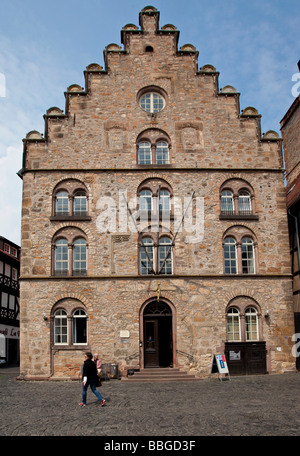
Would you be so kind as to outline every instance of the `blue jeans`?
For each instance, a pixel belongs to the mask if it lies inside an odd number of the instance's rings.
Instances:
[[[96,381],[94,380],[88,380],[85,385],[83,383],[82,386],[82,400],[83,404],[86,404],[87,392],[88,387],[89,385],[92,391],[101,402],[103,398],[102,396],[96,388]]]

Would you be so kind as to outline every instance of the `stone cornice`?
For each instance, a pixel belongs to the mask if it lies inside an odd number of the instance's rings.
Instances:
[[[261,280],[272,279],[292,279],[293,275],[289,273],[275,274],[256,274],[250,275],[236,274],[232,275],[214,274],[189,274],[167,275],[149,275],[145,276],[135,275],[114,275],[82,276],[66,276],[62,277],[50,276],[34,276],[30,275],[26,276],[22,276],[18,279],[21,281],[75,281],[86,281],[121,280],[140,280],[138,281],[165,280],[170,281],[175,280],[200,279],[204,280],[208,279],[225,280],[256,280],[263,279]]]

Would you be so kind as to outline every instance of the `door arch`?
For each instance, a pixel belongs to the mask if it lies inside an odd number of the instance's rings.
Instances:
[[[173,367],[175,364],[175,322],[175,314],[173,305],[162,298],[159,302],[156,298],[148,300],[142,307],[140,314],[141,354],[143,368],[166,367]]]

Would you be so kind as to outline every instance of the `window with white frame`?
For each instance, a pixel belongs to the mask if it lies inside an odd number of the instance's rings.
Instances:
[[[158,270],[160,274],[172,274],[173,272],[172,257],[172,242],[170,238],[166,236],[164,236],[159,238],[158,253],[158,259],[159,263],[158,266]]]
[[[143,140],[138,143],[138,165],[149,165],[153,164],[162,165],[167,165],[170,163],[169,156],[169,145],[167,141],[158,141],[152,144],[150,141],[145,141]]]
[[[152,238],[150,237],[145,237],[141,239],[140,246],[140,274],[144,275],[153,274],[154,272],[153,268],[154,252],[154,243]]]
[[[254,250],[254,244],[253,240],[249,237],[243,237],[242,240],[241,251],[242,249],[242,270],[243,274],[254,274],[255,272]]]
[[[84,309],[67,310],[63,308],[60,308],[54,312],[53,317],[53,340],[55,345],[61,345],[65,346],[74,345],[87,345],[87,315]]]
[[[165,101],[162,95],[156,92],[152,91],[151,92],[147,92],[142,95],[139,100],[140,107],[145,111],[152,114],[160,112],[165,106]]]
[[[58,215],[68,215],[69,213],[69,196],[68,192],[64,191],[61,191],[56,194],[55,209],[55,214]]]
[[[245,316],[245,337],[246,341],[257,341],[258,339],[258,324],[257,311],[254,307],[250,307],[246,309]]]
[[[251,197],[250,192],[245,190],[241,190],[239,193],[238,198],[238,206],[239,214],[250,214],[252,213],[251,202]]]
[[[68,327],[67,312],[64,310],[60,309],[55,312],[54,317],[54,343],[60,345],[64,344],[64,345],[68,344]]]
[[[236,304],[228,309],[226,317],[227,319],[227,342],[252,342],[259,341],[259,320],[261,317],[256,306],[247,304],[248,303],[243,302],[244,297],[243,299],[238,299],[239,303]]]
[[[75,192],[74,196],[73,205],[73,214],[76,215],[86,215],[87,213],[87,197],[85,192],[81,190],[76,192]]]
[[[238,309],[234,307],[233,307],[228,310],[227,315],[227,339],[229,342],[236,341],[240,341],[241,339],[240,324],[240,313]]]
[[[53,274],[58,276],[73,275],[86,275],[87,271],[87,240],[83,237],[74,235],[75,233],[70,230],[66,229],[58,238],[54,238],[53,247]],[[77,230],[79,234],[81,231]]]
[[[234,209],[233,194],[232,192],[228,190],[225,190],[221,192],[221,212],[224,214],[232,214],[234,213]]]
[[[171,209],[171,200],[170,202],[171,197],[170,192],[167,190],[161,190],[159,194],[159,207],[160,211],[170,211]]]
[[[167,236],[160,236],[157,244],[155,244],[153,238],[145,236],[141,238],[139,246],[140,270],[140,275],[163,274],[173,274],[173,263],[172,240]]]
[[[234,226],[227,230],[227,234],[223,241],[224,269],[224,274],[256,274],[258,266],[256,256],[257,243],[254,238],[255,238],[254,233],[249,229],[242,226]]]
[[[232,237],[226,237],[224,241],[224,247],[223,245],[224,253],[224,270],[225,274],[236,274],[237,272],[237,255],[236,242],[234,238]]]
[[[68,179],[61,182],[57,185],[53,191],[52,200],[53,200],[52,213],[53,217],[59,217],[59,219],[66,217],[87,217],[88,211],[88,203],[87,190],[83,182],[75,179]]]
[[[82,238],[81,238],[74,240],[73,249],[73,273],[76,274],[85,274],[87,270],[87,251],[86,240]]]
[[[64,275],[68,274],[69,266],[69,256],[68,241],[65,239],[58,239],[55,243],[55,251],[54,256],[55,254],[54,263],[54,268],[55,274],[60,274]]]
[[[74,310],[72,321],[72,330],[73,344],[86,344],[87,342],[87,318],[86,313],[83,309],[79,309],[75,311]]]
[[[139,207],[140,211],[151,211],[152,209],[152,191],[150,190],[145,189],[140,192],[139,199]]]
[[[152,152],[151,143],[149,142],[143,141],[138,144],[138,164],[145,165],[153,164],[152,163]]]
[[[167,142],[165,141],[158,141],[156,144],[155,154],[156,160],[156,164],[162,165],[167,164],[169,164],[169,146]]]
[[[220,187],[220,217],[224,219],[225,217],[243,219],[243,218],[250,219],[258,219],[258,215],[256,214],[254,190],[250,184],[243,179],[233,178],[228,180]]]

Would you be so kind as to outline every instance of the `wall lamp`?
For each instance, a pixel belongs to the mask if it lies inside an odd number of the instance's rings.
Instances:
[[[49,319],[47,317],[44,313],[43,318],[43,320],[46,321]]]

